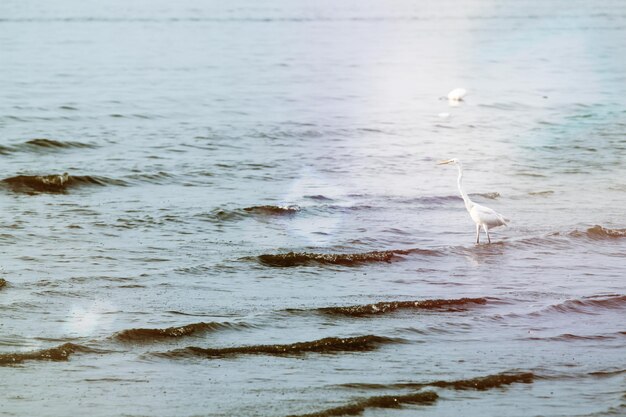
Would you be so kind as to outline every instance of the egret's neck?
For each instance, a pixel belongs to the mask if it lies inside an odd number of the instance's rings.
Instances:
[[[462,186],[463,172],[462,166],[460,162],[458,164],[457,162],[457,167],[459,175],[458,176],[458,188],[461,195],[464,201],[466,207],[468,211],[472,209],[473,203],[470,199],[466,192],[464,191]]]

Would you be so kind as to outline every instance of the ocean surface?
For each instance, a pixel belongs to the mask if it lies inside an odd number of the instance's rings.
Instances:
[[[0,10],[0,416],[313,416],[626,416],[626,3],[620,0],[591,1],[329,1],[245,0],[232,2],[143,0],[78,1],[2,0]],[[457,168],[435,163],[447,158],[460,158],[465,168],[464,185],[471,198],[511,218],[510,226],[492,230],[492,244],[475,243],[474,226],[457,191]],[[463,102],[447,102],[445,94],[460,86],[469,91]]]

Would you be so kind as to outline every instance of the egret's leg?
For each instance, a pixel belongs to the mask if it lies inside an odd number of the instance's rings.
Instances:
[[[480,225],[478,224],[476,224],[476,242],[478,245],[479,241],[480,229]]]
[[[483,228],[486,234],[488,239],[488,243],[491,243],[489,232],[489,231],[486,225],[483,225]]]

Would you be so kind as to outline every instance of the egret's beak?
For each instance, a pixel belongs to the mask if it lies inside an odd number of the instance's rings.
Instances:
[[[438,165],[449,164],[453,162],[453,161],[451,158],[450,160],[440,161],[436,164]]]

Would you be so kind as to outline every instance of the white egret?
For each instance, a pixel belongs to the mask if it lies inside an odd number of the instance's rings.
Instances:
[[[458,189],[464,201],[466,208],[476,225],[476,243],[479,243],[480,228],[482,227],[488,239],[488,242],[491,243],[489,232],[488,229],[504,225],[505,227],[510,220],[506,218],[492,209],[473,202],[465,192],[462,187],[463,170],[461,162],[458,159],[454,158],[448,160],[439,162],[438,165],[447,164],[452,164],[457,166],[458,170]]]
[[[449,101],[462,101],[465,96],[466,96],[467,92],[467,90],[463,88],[456,88],[454,89],[448,93],[447,97]]]

